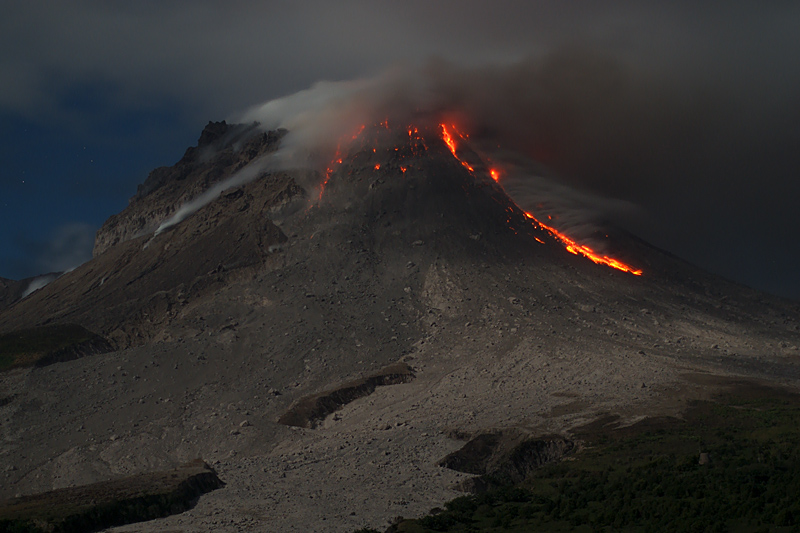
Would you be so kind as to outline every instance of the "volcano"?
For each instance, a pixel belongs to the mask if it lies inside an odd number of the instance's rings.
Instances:
[[[439,465],[469,439],[481,434],[559,435],[568,440],[573,429],[613,413],[623,426],[646,417],[680,413],[690,400],[706,398],[732,380],[748,379],[793,388],[799,381],[800,307],[713,276],[622,231],[603,227],[603,251],[583,244],[518,206],[504,191],[499,174],[457,128],[437,121],[412,124],[387,120],[348,135],[323,171],[276,169],[263,162],[279,153],[286,131],[263,132],[256,126],[210,123],[176,166],[153,170],[125,210],[109,219],[98,232],[93,259],[26,297],[11,296],[0,313],[2,338],[69,324],[100,338],[57,357],[34,352],[7,356],[8,368],[0,376],[0,418],[3,430],[1,499],[170,469],[199,457],[214,467],[225,486],[201,497],[189,511],[118,531],[230,530],[339,531],[385,526],[388,517],[420,515],[454,497],[473,475]],[[181,208],[217,186],[221,191],[180,221],[165,225]],[[245,171],[249,179],[225,185]]]

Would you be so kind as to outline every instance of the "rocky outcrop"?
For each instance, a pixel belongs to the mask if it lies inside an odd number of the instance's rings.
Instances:
[[[95,257],[112,247],[132,239],[155,231],[161,223],[177,211],[183,204],[201,194],[215,184],[229,177],[259,156],[275,150],[285,132],[281,130],[264,133],[258,130],[257,124],[241,125],[230,125],[223,121],[209,123],[200,135],[197,146],[188,148],[181,160],[171,167],[161,167],[153,170],[131,199],[128,207],[120,213],[110,217],[97,232],[93,253]]]
[[[169,471],[150,473],[83,486],[61,489],[44,493],[20,497],[0,502],[0,531],[38,531],[81,532],[96,531],[107,527],[148,520],[182,512],[194,506],[199,496],[225,485],[213,470],[200,459]]]
[[[481,492],[494,487],[522,482],[535,470],[546,464],[558,461],[575,449],[575,442],[557,436],[545,437],[534,437],[523,430],[515,429],[505,429],[480,434],[470,440],[460,449],[448,455],[439,462],[440,466],[461,472],[478,475],[479,477],[466,480],[459,488],[471,492]]]
[[[351,402],[373,393],[377,386],[395,385],[409,382],[415,377],[412,369],[404,363],[397,363],[386,367],[377,373],[345,384],[334,389],[299,399],[284,415],[279,418],[278,423],[290,426],[309,428],[314,428],[329,415]]]
[[[104,338],[97,335],[91,334],[91,337],[81,342],[55,350],[46,354],[35,363],[35,366],[41,367],[56,363],[69,361],[83,357],[94,355],[98,355],[114,351],[114,347]]]

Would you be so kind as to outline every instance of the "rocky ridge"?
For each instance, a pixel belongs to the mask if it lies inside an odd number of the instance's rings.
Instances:
[[[257,124],[243,125],[229,125],[223,122],[209,122],[202,132],[196,147],[189,147],[182,158],[173,167],[160,167],[152,171],[130,200],[129,205],[124,211],[109,218],[97,232],[93,253],[95,257],[112,247],[142,235],[151,234],[182,205],[217,183],[229,177],[256,158],[276,149],[283,132],[277,131],[263,133],[258,130]]]

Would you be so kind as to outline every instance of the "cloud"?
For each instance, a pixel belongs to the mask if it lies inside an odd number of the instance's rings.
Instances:
[[[39,260],[42,272],[61,272],[71,270],[91,259],[96,229],[86,223],[73,223],[59,227],[40,255]]]
[[[29,242],[26,247],[34,252],[35,271],[40,273],[63,272],[72,270],[91,259],[96,229],[89,224],[76,222],[63,225],[57,228],[46,242]]]
[[[0,26],[0,108],[51,113],[57,110],[60,96],[71,87],[100,79],[116,89],[116,98],[125,105],[140,104],[168,95],[203,114],[199,119],[240,110],[267,99],[295,92],[321,79],[340,80],[369,75],[395,62],[419,63],[434,55],[464,64],[504,63],[542,54],[565,44],[580,43],[659,68],[672,66],[676,72],[697,71],[730,77],[742,68],[759,71],[758,79],[796,76],[798,60],[778,51],[796,49],[798,37],[790,22],[797,19],[798,7],[789,3],[762,8],[729,2],[719,9],[687,2],[660,4],[620,1],[601,3],[577,0],[567,5],[558,1],[441,1],[409,0],[403,3],[362,1],[279,3],[247,1],[143,2],[132,3],[77,0],[68,4],[33,0],[7,5]]]

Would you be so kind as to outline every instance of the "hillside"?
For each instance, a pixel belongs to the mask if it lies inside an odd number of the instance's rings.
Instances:
[[[609,230],[608,253],[642,270],[642,276],[618,270],[570,252],[554,233],[526,216],[495,182],[465,141],[459,151],[450,148],[437,125],[421,123],[417,130],[376,125],[365,129],[311,186],[307,170],[264,170],[251,181],[227,190],[181,222],[155,235],[154,231],[186,201],[279,147],[281,133],[234,127],[237,134],[226,138],[227,127],[210,124],[197,147],[174,167],[152,173],[128,208],[108,221],[98,234],[94,259],[0,313],[0,333],[52,324],[76,324],[107,339],[116,351],[36,368],[19,368],[0,374],[1,463],[5,465],[0,499],[172,468],[201,456],[227,485],[200,498],[193,510],[118,531],[350,531],[364,526],[384,528],[394,516],[418,516],[460,494],[454,487],[475,475],[441,467],[439,462],[477,434],[511,429],[529,436],[558,435],[571,440],[576,429],[611,413],[624,425],[648,417],[680,413],[692,399],[707,399],[732,379],[759,380],[794,389],[799,376],[800,312],[797,304],[768,296],[710,275],[623,232]],[[302,413],[316,412],[312,422],[285,423]],[[214,149],[199,157],[205,139],[216,138]]]

